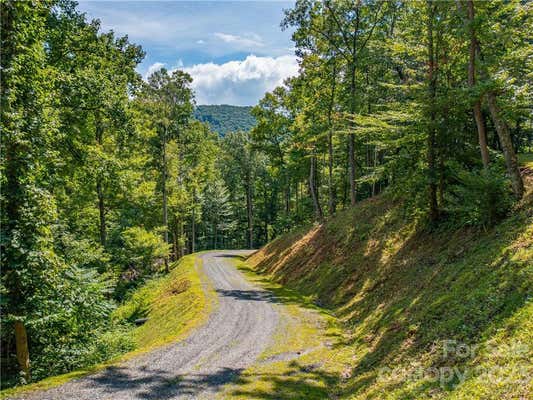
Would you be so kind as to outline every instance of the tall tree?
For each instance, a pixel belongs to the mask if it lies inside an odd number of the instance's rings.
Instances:
[[[158,139],[154,147],[160,176],[162,203],[162,224],[165,229],[164,234],[165,242],[169,243],[168,202],[167,182],[168,176],[168,170],[167,147],[169,140],[179,139],[181,133],[191,117],[193,109],[192,98],[192,91],[190,87],[191,76],[179,70],[169,73],[164,67],[151,75],[142,95],[149,114],[154,120],[155,128],[158,134]]]
[[[352,114],[357,113],[359,105],[358,100],[357,73],[363,66],[363,62],[369,41],[373,38],[377,26],[383,22],[385,14],[385,1],[339,1],[335,2],[327,1],[323,2],[315,1],[297,1],[295,8],[287,11],[283,26],[293,26],[297,28],[293,36],[299,54],[303,55],[308,51],[314,52],[319,51],[328,52],[332,49],[343,59],[345,67],[345,75],[348,81],[348,97],[346,111]],[[354,205],[357,199],[356,190],[356,170],[355,137],[353,133],[348,134],[349,191],[351,204]]]
[[[429,218],[433,223],[439,218],[439,212],[437,198],[437,179],[436,175],[437,165],[436,155],[437,137],[437,113],[436,109],[437,105],[437,73],[435,31],[434,25],[437,17],[436,9],[436,5],[433,1],[428,0],[426,4],[427,10],[427,33],[427,55],[428,75],[427,79],[428,83],[428,101],[429,115],[427,141],[427,160],[429,175]]]
[[[476,32],[475,11],[474,0],[467,0],[466,2],[468,25],[468,29],[470,37],[469,52],[468,77],[468,85],[474,90],[476,83],[476,57],[478,42]],[[481,98],[477,95],[473,105],[473,112],[478,132],[478,138],[482,161],[485,168],[488,168],[490,160],[487,143],[486,129],[481,107]]]

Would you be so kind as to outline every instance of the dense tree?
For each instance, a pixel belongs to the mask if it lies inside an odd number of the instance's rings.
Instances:
[[[531,46],[523,36],[532,20],[527,17],[528,6],[517,1],[497,5],[489,2],[410,2],[375,1],[342,2],[298,1],[287,13],[282,26],[296,28],[293,38],[300,59],[300,75],[266,95],[253,110],[258,122],[251,135],[253,145],[266,155],[271,175],[282,165],[297,182],[288,183],[286,204],[296,201],[307,218],[319,219],[325,204],[332,214],[336,207],[376,194],[388,186],[420,215],[435,223],[454,217],[459,192],[456,185],[471,185],[473,181],[464,175],[463,170],[476,175],[479,164],[487,170],[485,181],[487,193],[495,188],[489,183],[509,184],[516,197],[520,198],[523,191],[514,145],[522,142],[514,136],[511,128],[514,124],[505,119],[513,118],[520,128],[514,135],[521,135],[526,107],[524,91],[531,86],[525,65]],[[289,187],[306,184],[309,196],[300,197],[298,191],[290,192]],[[493,41],[500,46],[484,49],[483,43]],[[500,180],[503,167],[509,180]],[[268,207],[282,210],[276,201]],[[281,222],[279,211],[270,214]],[[478,145],[480,158],[471,151]],[[466,135],[475,127],[477,136]],[[506,197],[508,190],[498,191],[499,195]],[[511,97],[518,100],[514,105],[510,102]],[[507,42],[512,35],[516,40]]]
[[[170,73],[164,68],[152,74],[148,79],[148,84],[144,86],[144,91],[140,94],[143,105],[152,122],[157,133],[157,140],[154,144],[155,163],[161,174],[160,182],[162,201],[162,225],[164,229],[164,236],[165,242],[169,243],[168,198],[168,182],[169,172],[167,151],[169,142],[175,140],[178,145],[183,141],[183,131],[192,114],[192,92],[190,88],[191,78],[187,73],[177,70]],[[178,152],[178,158],[182,160],[183,154],[181,147]],[[164,263],[168,267],[168,260]]]
[[[161,188],[163,175],[172,179],[168,186],[172,214],[185,220],[190,214],[190,191],[202,191],[212,177],[217,146],[215,136],[202,123],[189,124],[193,107],[190,77],[180,71],[157,74],[144,85],[135,69],[143,56],[141,48],[111,33],[101,33],[98,21],[87,22],[83,14],[78,13],[73,2],[38,1],[33,3],[2,1],[2,139],[1,143],[2,225],[2,383],[11,384],[18,375],[13,367],[11,353],[16,353],[23,380],[37,379],[103,360],[127,348],[127,338],[116,332],[118,348],[102,343],[108,330],[113,328],[109,316],[116,300],[120,301],[128,289],[160,269],[161,260],[168,258],[167,244],[160,238],[162,201]],[[162,162],[161,152],[168,148],[170,159]]]

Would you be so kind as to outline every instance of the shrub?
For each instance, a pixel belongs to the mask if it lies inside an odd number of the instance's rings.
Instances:
[[[62,272],[57,287],[57,291],[44,306],[39,316],[27,321],[33,379],[40,379],[51,375],[70,371],[76,368],[85,367],[102,360],[102,356],[95,356],[95,352],[102,337],[102,333],[109,329],[109,316],[115,307],[115,303],[109,300],[114,282],[104,275],[98,274],[96,270],[73,267],[69,267]],[[113,348],[119,348],[123,345],[114,345]]]
[[[161,235],[161,230],[152,231],[148,231],[141,227],[131,227],[122,232],[124,243],[125,256],[127,264],[131,264],[145,272],[151,272],[157,260],[167,257],[170,252],[170,245],[165,242]]]
[[[509,180],[501,172],[491,169],[487,170],[473,171],[459,170],[456,174],[457,180],[457,184],[452,185],[447,201],[447,211],[450,216],[450,221],[453,225],[460,226],[474,226],[486,228],[493,225],[507,215],[513,203]]]

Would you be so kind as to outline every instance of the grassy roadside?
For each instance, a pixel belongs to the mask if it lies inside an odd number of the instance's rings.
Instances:
[[[347,399],[529,399],[533,384],[533,302],[533,201],[531,185],[528,185],[528,193],[509,217],[487,231],[468,229],[454,231],[432,232],[416,230],[402,212],[402,206],[383,196],[360,203],[356,208],[344,211],[324,224],[300,229],[277,239],[253,255],[247,262],[258,272],[305,295],[332,310],[343,324],[346,333],[339,345],[339,354],[352,354],[345,373],[331,377],[337,384],[330,397]]]
[[[223,399],[325,399],[334,391],[344,371],[350,363],[351,353],[348,348],[340,346],[344,338],[336,318],[327,311],[315,305],[311,299],[270,280],[263,275],[258,275],[247,262],[235,257],[234,264],[251,282],[273,293],[282,305],[279,309],[280,315],[280,323],[272,342],[255,363],[244,371],[236,381],[224,387],[218,398]]]
[[[176,263],[169,274],[151,280],[136,290],[128,300],[114,311],[112,318],[115,322],[128,321],[144,317],[148,318],[147,322],[140,327],[132,328],[131,337],[135,346],[134,350],[116,358],[94,366],[64,374],[47,378],[43,380],[29,385],[6,389],[0,392],[1,399],[36,390],[45,390],[98,371],[174,341],[182,340],[196,327],[205,322],[215,303],[216,296],[213,289],[206,284],[207,280],[202,278],[202,262],[197,253],[186,256]]]

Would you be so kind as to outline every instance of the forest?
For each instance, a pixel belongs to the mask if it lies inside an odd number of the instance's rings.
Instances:
[[[212,130],[223,136],[227,133],[238,131],[248,131],[257,123],[251,113],[252,106],[213,105],[198,105],[195,107],[194,114],[195,118],[203,122],[207,122]]]
[[[256,248],[304,223],[319,223],[362,201],[385,192],[404,204],[404,215],[427,230],[487,229],[509,214],[525,192],[519,161],[533,151],[532,90],[533,79],[532,2],[517,0],[504,1],[298,0],[286,13],[279,29],[290,29],[300,68],[299,74],[267,94],[251,110],[255,125],[247,130],[249,120],[226,129],[224,111],[219,105],[223,134],[205,118],[194,118],[203,108],[195,103],[191,76],[180,70],[160,69],[144,80],[136,70],[145,55],[142,47],[101,28],[98,20],[88,20],[70,0],[10,1],[1,2],[1,210],[2,386],[11,386],[93,365],[131,350],[130,322],[111,319],[112,312],[146,281],[167,274],[178,259],[200,250]]]

